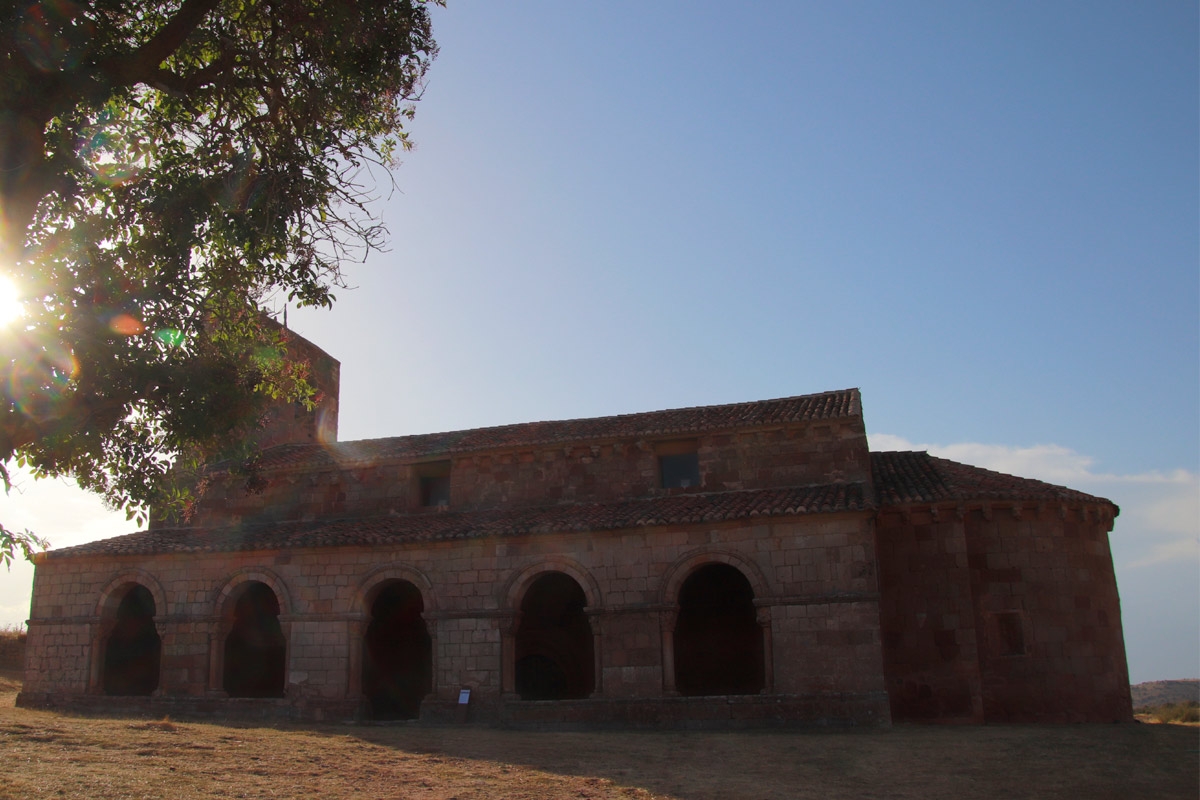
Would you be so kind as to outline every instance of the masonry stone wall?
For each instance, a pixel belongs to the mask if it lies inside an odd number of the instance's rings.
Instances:
[[[996,721],[1101,722],[1130,720],[1132,711],[1118,594],[1107,534],[1112,522],[1086,507],[979,511],[968,514],[965,524],[976,624],[980,636],[980,666],[985,717]]]
[[[722,491],[774,488],[836,482],[870,482],[869,457],[861,417],[852,419],[685,437],[671,436],[632,441],[590,442],[444,456],[450,463],[450,509],[457,511],[515,508],[575,502],[603,502],[660,496],[689,490],[661,489],[658,468],[659,447],[682,441],[695,442],[702,484],[690,491]],[[213,476],[188,524],[198,527],[241,521],[274,521],[419,511],[418,478],[421,466],[434,457],[323,469],[275,468],[260,475],[266,482],[248,493],[245,479],[223,475]]]
[[[307,365],[306,379],[314,391],[311,409],[302,403],[273,403],[259,421],[259,429],[254,441],[263,449],[279,444],[333,442],[337,440],[340,386],[340,363],[311,342],[288,331],[281,331],[289,358]],[[279,329],[278,323],[264,317],[263,322]]]
[[[983,722],[975,614],[963,521],[950,511],[935,516],[928,507],[912,511],[881,514],[878,519],[878,537],[880,560],[881,624],[892,716],[903,719]]]
[[[156,625],[163,644],[159,704],[219,698],[222,651],[230,605],[239,585],[249,580],[265,583],[276,593],[287,644],[286,697],[264,703],[304,717],[352,716],[360,711],[362,642],[373,588],[389,580],[408,580],[422,592],[425,621],[433,641],[434,689],[426,704],[429,717],[451,714],[460,688],[471,687],[473,708],[481,719],[563,716],[572,704],[523,704],[512,696],[512,644],[522,597],[532,581],[549,570],[566,573],[583,589],[596,646],[596,690],[587,717],[648,723],[702,717],[883,723],[889,719],[883,678],[873,527],[870,514],[856,513],[753,523],[694,524],[596,533],[565,533],[460,540],[374,548],[347,547],[274,552],[198,553],[128,557],[46,558],[40,563],[30,622],[28,677],[21,702],[33,705],[98,697],[107,611],[113,595],[133,582],[146,586],[156,598]],[[779,698],[772,703],[722,699],[717,713],[700,698],[674,699],[671,641],[680,585],[698,567],[715,563],[731,565],[750,581],[767,655],[767,695]],[[797,703],[817,717],[795,717]],[[658,698],[658,710],[636,709]]]
[[[278,405],[265,419],[257,442],[266,449],[251,481],[215,468],[205,477],[192,518],[180,523],[153,518],[148,532],[38,557],[21,705],[343,719],[379,714],[398,676],[408,683],[402,713],[428,720],[463,720],[459,691],[470,689],[466,719],[529,725],[718,726],[808,724],[887,724],[891,719],[982,722],[1130,720],[1131,707],[1116,585],[1107,536],[1118,508],[1102,498],[915,453],[869,453],[857,390],[755,403],[338,444],[336,438],[338,364],[298,336],[290,351],[312,363],[318,408]],[[135,661],[137,697],[106,695],[104,673],[122,658]],[[552,701],[529,685],[537,659],[570,675]],[[379,652],[398,639],[410,642],[421,663],[382,661]],[[696,455],[675,465],[690,484],[667,488],[661,459]],[[372,615],[390,602],[404,609],[403,625]],[[157,660],[140,661],[138,646],[161,642]],[[225,680],[228,675],[262,672],[263,684]],[[152,604],[155,633],[147,634],[146,609]],[[241,627],[249,616],[259,620],[245,639]]]
[[[1132,714],[1117,590],[1107,535],[1112,519],[1090,507],[1000,505],[972,510],[913,508],[880,514],[878,527],[883,648],[892,714],[895,719],[1038,722],[1128,721]]]

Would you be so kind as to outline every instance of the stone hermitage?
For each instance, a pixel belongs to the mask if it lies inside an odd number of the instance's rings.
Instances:
[[[294,350],[311,362],[321,401],[311,413],[298,405],[274,408],[263,428],[258,492],[214,464],[194,516],[184,525],[152,518],[147,531],[43,554],[37,560],[21,706],[313,719],[411,719],[537,726],[715,727],[842,724],[884,726],[894,721],[1130,721],[1132,713],[1118,595],[1108,540],[1118,508],[1103,498],[913,452],[870,452],[857,388],[774,400],[337,443],[338,362],[310,343],[293,336]]]

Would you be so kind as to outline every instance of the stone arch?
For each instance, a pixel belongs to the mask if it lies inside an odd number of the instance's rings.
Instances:
[[[576,560],[563,556],[548,556],[527,565],[512,576],[505,584],[498,599],[501,609],[517,611],[521,599],[535,580],[544,572],[560,572],[569,576],[579,584],[583,591],[587,602],[587,608],[598,611],[603,606],[603,596],[598,583],[587,568]]]
[[[119,696],[151,695],[159,688],[162,640],[154,620],[164,614],[166,609],[165,595],[160,584],[150,575],[139,569],[116,575],[102,590],[96,608],[98,623],[94,627],[90,681],[92,691]]]
[[[370,718],[380,720],[419,718],[422,701],[433,689],[433,644],[424,615],[425,608],[421,589],[408,578],[392,577],[375,582],[367,597],[368,618],[361,626],[361,693],[367,705],[366,712]]]
[[[425,574],[416,568],[400,563],[391,563],[379,567],[371,571],[360,581],[351,601],[350,614],[369,616],[371,603],[380,589],[387,583],[397,580],[408,581],[420,591],[425,615],[431,615],[437,611],[438,606],[431,582]]]
[[[533,699],[564,699],[599,694],[601,686],[601,639],[594,619],[602,610],[603,596],[598,583],[587,568],[578,562],[565,556],[552,556],[536,560],[514,573],[501,589],[497,600],[501,609],[509,614],[510,621],[502,631],[502,686],[505,694]],[[539,592],[543,602],[559,603],[566,617],[562,626],[551,625],[539,600]],[[569,597],[571,589],[563,580],[568,580],[577,588],[583,599]],[[539,685],[544,689],[551,684],[560,685],[561,689],[538,691]],[[532,589],[535,608],[527,607]],[[559,682],[554,676],[560,670],[563,679]],[[547,577],[552,584],[537,585]],[[518,671],[523,685],[518,686]]]
[[[752,587],[757,604],[766,605],[773,594],[763,572],[755,562],[736,552],[717,548],[699,548],[683,554],[666,570],[660,594],[660,602],[665,606],[676,606],[680,589],[687,578],[698,568],[709,563],[722,563],[734,567],[746,577]]]
[[[248,568],[235,573],[225,582],[214,603],[218,623],[210,640],[210,687],[236,697],[283,697],[287,683],[287,656],[292,602],[285,583],[277,575],[263,568]]]
[[[396,581],[405,581],[416,587],[421,596],[422,614],[430,641],[429,675],[429,692],[437,691],[437,616],[438,604],[431,580],[419,569],[398,561],[377,567],[366,574],[360,581],[351,599],[347,632],[348,652],[347,698],[358,701],[364,697],[364,674],[368,664],[367,637],[371,623],[372,605],[387,585]],[[373,716],[373,709],[367,706],[365,713]]]
[[[771,591],[765,577],[755,562],[738,553],[716,548],[701,548],[684,554],[668,569],[663,582],[660,597],[665,610],[662,621],[663,683],[665,693],[692,695],[747,694],[772,691],[774,674],[770,606]],[[713,595],[713,600],[696,601],[696,596]]]
[[[587,698],[595,690],[595,646],[593,629],[585,610],[587,603],[586,594],[576,579],[561,570],[540,571],[527,586],[521,601],[519,618],[514,628],[514,690],[524,700],[557,700]]]
[[[214,610],[217,616],[223,619],[227,617],[232,610],[230,606],[230,599],[239,593],[239,587],[249,581],[263,583],[273,591],[279,603],[281,616],[291,616],[295,611],[286,583],[278,575],[263,567],[251,567],[238,570],[227,578],[213,601]]]
[[[117,591],[128,584],[135,583],[140,584],[148,590],[153,598],[156,609],[156,616],[164,616],[169,613],[166,594],[158,580],[151,574],[143,570],[137,569],[119,573],[110,580],[101,591],[95,610],[95,616],[102,619],[114,612],[121,599]]]

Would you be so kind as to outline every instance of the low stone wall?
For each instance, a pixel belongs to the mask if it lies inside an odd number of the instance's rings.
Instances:
[[[316,722],[352,721],[361,717],[359,705],[352,701],[299,702],[290,698],[237,698],[182,696],[116,696],[22,691],[16,697],[16,705],[23,708],[55,710],[86,714],[129,716],[249,720],[298,720]]]
[[[533,729],[660,729],[715,730],[770,728],[878,727],[891,725],[886,692],[851,693],[825,692],[793,695],[756,695],[622,699],[599,698],[561,701],[473,700],[464,707],[454,702],[427,697],[421,708],[420,723],[435,725],[480,724]],[[364,721],[363,706],[351,701],[306,701],[293,698],[241,698],[165,696],[119,697],[100,695],[68,695],[43,692],[21,692],[16,699],[18,707],[60,710],[74,713],[124,716],[254,720],[291,720],[317,722]]]

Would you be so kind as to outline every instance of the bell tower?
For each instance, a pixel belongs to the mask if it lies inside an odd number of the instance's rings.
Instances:
[[[315,390],[315,407],[310,411],[303,403],[281,401],[270,405],[254,438],[262,449],[284,444],[304,444],[329,443],[337,440],[340,374],[340,362],[306,339],[291,331],[285,330],[287,358],[310,365],[308,380]]]

